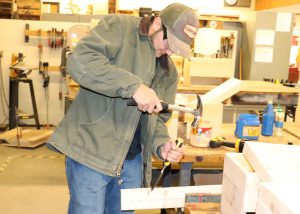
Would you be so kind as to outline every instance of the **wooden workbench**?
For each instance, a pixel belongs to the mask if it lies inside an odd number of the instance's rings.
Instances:
[[[185,140],[184,149],[184,156],[180,162],[179,181],[179,186],[190,186],[190,181],[192,170],[196,165],[196,168],[213,169],[218,169],[222,170],[225,156],[226,152],[236,152],[233,148],[224,147],[214,148],[200,148],[192,146]],[[284,123],[283,136],[272,136],[268,137],[264,136],[260,136],[258,142],[277,143],[285,144],[292,143],[296,145],[300,145],[300,132],[299,134],[300,127],[295,126],[295,123]],[[235,128],[235,124],[223,124],[222,129],[222,137],[226,137],[226,141],[234,142],[238,139],[234,135]],[[169,181],[165,183],[170,183]]]
[[[268,82],[261,81],[243,80],[242,81],[242,86],[240,92],[238,92],[238,94],[242,93],[251,94],[255,93],[262,94],[274,94],[278,93],[285,94],[299,94],[300,90],[299,88],[295,88],[283,86],[280,84],[276,84]],[[178,86],[177,91],[179,93],[199,94],[203,94],[211,90],[217,86],[213,85],[192,85],[190,86]]]

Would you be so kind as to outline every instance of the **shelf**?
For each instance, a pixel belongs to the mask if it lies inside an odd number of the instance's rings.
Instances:
[[[1,0],[3,1],[0,0],[0,5],[1,3],[8,4],[12,4],[14,2],[7,0],[3,0],[5,1]]]
[[[0,1],[0,18],[12,18],[13,10],[13,2],[11,1]]]

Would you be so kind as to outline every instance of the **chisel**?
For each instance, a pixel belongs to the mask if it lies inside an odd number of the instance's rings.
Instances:
[[[159,182],[162,177],[165,170],[170,164],[170,162],[165,160],[163,163],[164,166],[163,167],[158,178],[157,179],[155,183],[151,188],[151,191],[157,186]],[[183,143],[183,139],[179,138],[178,137],[176,141],[176,145],[178,148],[182,147]]]

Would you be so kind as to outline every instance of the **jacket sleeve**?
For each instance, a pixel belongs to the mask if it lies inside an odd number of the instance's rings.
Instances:
[[[168,112],[164,113],[160,113],[158,116],[157,122],[155,128],[153,141],[152,148],[152,154],[158,158],[161,159],[158,149],[161,145],[169,141],[170,139],[166,125],[165,125],[167,121],[171,118],[172,114],[172,112]],[[168,82],[169,83],[166,87],[166,90],[164,94],[163,101],[167,103],[174,104],[175,102],[175,98],[177,90],[177,86],[178,76],[177,71],[173,63],[170,64],[173,66],[170,66],[172,70]]]
[[[126,22],[122,21],[122,17],[116,16],[105,16],[100,21],[98,25],[94,28],[91,31],[86,37],[82,38],[75,48],[73,53],[69,55],[67,62],[67,71],[71,76],[80,86],[101,94],[111,97],[117,97],[130,98],[142,82],[141,78],[128,71],[117,66],[112,63],[115,57],[122,46],[123,39],[125,35]]]

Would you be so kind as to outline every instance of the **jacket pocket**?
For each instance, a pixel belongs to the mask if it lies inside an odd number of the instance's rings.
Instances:
[[[113,120],[112,111],[112,107],[110,107],[107,112],[94,122],[90,123],[81,124],[78,130],[75,141],[75,146],[79,147],[84,152],[97,158],[102,159],[109,161],[113,160],[116,154],[117,154],[116,150],[120,143],[120,139],[119,135],[120,131],[120,126]]]

